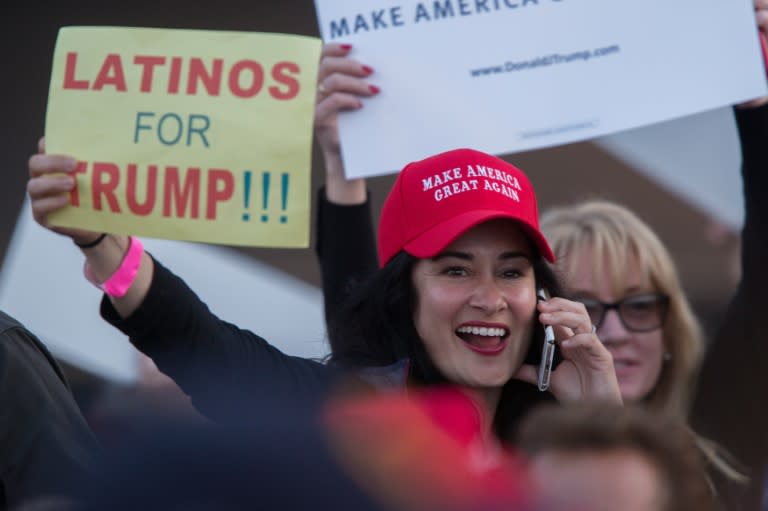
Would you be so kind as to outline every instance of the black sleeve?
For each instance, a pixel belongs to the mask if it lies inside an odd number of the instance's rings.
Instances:
[[[340,205],[328,201],[323,187],[318,193],[318,201],[316,251],[320,264],[326,323],[330,325],[336,307],[342,303],[353,286],[367,279],[378,267],[373,225],[369,200],[360,205]]]
[[[331,368],[317,361],[285,355],[258,335],[217,318],[183,281],[155,260],[153,278],[147,295],[140,306],[130,317],[122,319],[105,295],[101,305],[102,316],[128,336],[134,345],[153,360],[160,370],[172,378],[190,397],[193,404],[200,412],[219,423],[243,422],[245,411],[254,414],[253,419],[258,420],[259,411],[250,409],[247,405],[260,401],[261,396],[281,396],[294,402],[319,398],[327,391],[333,376]]]
[[[7,324],[8,317],[0,313],[0,476],[2,483],[0,494],[5,493],[5,504],[0,497],[0,509],[13,508],[29,498],[69,495],[74,486],[91,477],[101,454],[101,449],[83,417],[57,364],[39,340],[19,324]]]
[[[768,188],[768,105],[753,109],[735,109],[741,144],[743,186],[745,201],[745,219],[742,233],[741,280],[721,326],[707,352],[694,398],[692,421],[697,432],[721,444],[752,470],[755,486],[760,484],[760,472],[768,459],[768,410],[765,406],[765,397],[768,390],[768,320],[765,316],[768,308],[768,201],[762,201],[761,196]]]

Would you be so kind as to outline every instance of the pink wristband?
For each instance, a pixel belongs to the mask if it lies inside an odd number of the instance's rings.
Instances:
[[[137,276],[143,252],[143,246],[138,238],[131,236],[129,239],[129,247],[120,265],[114,273],[104,283],[98,283],[95,278],[87,262],[84,268],[84,273],[87,279],[96,286],[101,289],[109,296],[119,298],[125,295]]]

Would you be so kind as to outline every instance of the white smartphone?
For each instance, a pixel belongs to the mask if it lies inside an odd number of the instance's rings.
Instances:
[[[538,370],[538,389],[541,391],[546,391],[549,385],[554,355],[556,346],[554,332],[551,324],[544,326],[544,340],[542,346],[542,352]],[[537,295],[539,300],[545,301],[550,298],[548,291],[544,288],[539,288]]]

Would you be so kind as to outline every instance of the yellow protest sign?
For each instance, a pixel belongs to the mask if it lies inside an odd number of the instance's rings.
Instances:
[[[78,160],[76,188],[70,193],[71,205],[50,218],[52,224],[100,231],[225,244],[291,247],[307,247],[309,238],[311,139],[316,77],[321,43],[318,38],[278,34],[194,30],[109,27],[65,27],[59,31],[52,70],[45,131],[47,153],[72,155]]]

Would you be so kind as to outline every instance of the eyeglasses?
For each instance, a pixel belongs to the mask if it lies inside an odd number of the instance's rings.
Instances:
[[[575,299],[584,304],[595,328],[599,330],[608,310],[615,309],[623,325],[628,331],[637,332],[645,332],[654,330],[661,327],[666,319],[669,303],[669,296],[659,293],[654,294],[645,294],[630,296],[613,303],[605,303],[594,299],[580,298]]]

